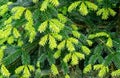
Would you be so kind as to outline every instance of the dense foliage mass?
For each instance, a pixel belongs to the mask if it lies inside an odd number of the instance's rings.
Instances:
[[[120,0],[0,0],[0,78],[80,78],[97,77],[103,78],[116,77],[120,77]]]

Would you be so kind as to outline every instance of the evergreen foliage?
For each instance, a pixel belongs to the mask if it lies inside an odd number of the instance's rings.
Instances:
[[[120,74],[120,36],[119,32],[120,26],[120,1],[118,0],[62,0],[1,0],[0,3],[0,78],[60,78],[81,78],[81,74],[75,75],[76,72],[81,71],[83,76],[89,75],[89,73],[99,73],[94,76],[102,78],[107,77],[117,77],[119,78]],[[72,77],[72,73],[75,72]]]

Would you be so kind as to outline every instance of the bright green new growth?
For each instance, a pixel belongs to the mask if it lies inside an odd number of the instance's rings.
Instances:
[[[8,6],[12,4],[12,2],[8,2],[8,3],[1,6],[0,7],[0,16],[3,16],[8,10]]]
[[[31,76],[30,71],[34,71],[34,67],[30,65],[22,65],[24,66],[19,66],[15,71],[16,74],[21,74],[21,72],[23,72],[21,77],[29,78]]]
[[[109,72],[109,68],[108,67],[101,64],[97,64],[99,65],[94,65],[94,70],[100,70],[98,74],[99,77],[103,78],[106,74],[107,73]]]
[[[62,50],[65,46],[65,40],[64,40],[58,44],[57,48],[60,50]]]
[[[49,45],[50,49],[53,49],[57,47],[57,44],[55,38],[53,36],[49,35]]]
[[[119,69],[117,70],[116,70],[111,73],[112,77],[119,76],[120,74],[120,69]]]
[[[69,78],[71,77],[67,74],[66,73],[65,78]]]
[[[1,67],[1,72],[3,76],[8,77],[10,76],[10,74],[6,67],[4,67],[6,66],[2,64]]]
[[[108,19],[110,15],[113,16],[117,15],[116,14],[116,12],[110,8],[103,8],[99,10],[98,9],[97,14],[98,16],[102,15],[102,19],[106,20],[107,19]]]
[[[88,47],[84,46],[81,47],[83,52],[87,55],[89,55],[91,51],[90,50]]]
[[[55,59],[58,59],[61,55],[61,51],[59,50],[55,52],[53,56],[54,56]]]
[[[35,39],[36,33],[35,28],[33,26],[33,21],[32,16],[33,18],[31,11],[30,10],[26,10],[25,15],[26,20],[28,21],[25,26],[25,30],[27,30],[29,34],[29,42],[33,42],[34,37]]]
[[[71,65],[73,65],[73,66],[78,64],[79,62],[79,60],[85,59],[85,58],[84,54],[77,52],[73,52],[73,54],[71,53],[67,54],[63,59],[64,62],[66,63],[70,61],[71,58]]]
[[[87,7],[83,1],[80,6],[78,7],[80,7],[79,10],[79,12],[82,13],[80,14],[84,16],[88,14],[88,10]]]
[[[71,53],[70,53],[66,55],[65,56],[63,59],[63,60],[66,64],[71,58]]]
[[[40,9],[41,11],[45,11],[47,8],[49,4],[50,3],[54,5],[54,6],[58,6],[59,5],[59,1],[57,0],[44,0],[42,4]]]
[[[46,36],[42,37],[39,43],[40,45],[44,46],[46,43],[48,39],[48,35],[44,35]]]
[[[91,40],[87,40],[88,45],[91,46],[92,46],[93,42]]]
[[[76,9],[76,8],[81,2],[82,1],[77,1],[73,3],[69,6],[68,11],[69,12],[70,12],[74,9]]]
[[[108,38],[106,45],[107,46],[111,48],[112,46],[113,48],[113,43],[111,38]]]
[[[40,33],[44,32],[46,30],[48,23],[48,21],[43,22],[40,26],[39,25],[38,31],[40,31]]]
[[[73,52],[71,51],[75,51],[75,48],[72,42],[68,40],[67,41],[66,45],[68,49],[68,51]]]
[[[14,42],[14,38],[15,37],[12,36],[8,37],[8,41],[7,39],[8,44],[12,44]]]
[[[57,75],[59,73],[57,68],[55,64],[52,64],[51,66],[51,70],[53,74],[53,75]]]
[[[84,68],[83,73],[85,73],[85,74],[91,71],[92,70],[92,66],[93,65],[89,64]]]
[[[19,38],[21,36],[19,31],[15,28],[13,28],[13,34],[15,38]]]
[[[78,63],[78,59],[76,55],[77,54],[72,54],[71,60],[72,58],[71,63],[73,65],[77,65]]]
[[[80,34],[81,35],[78,31],[72,31],[73,36],[77,38],[80,38]]]
[[[22,7],[14,7],[12,10],[13,15],[14,14],[12,18],[16,20],[21,18],[22,15],[26,8]]]
[[[88,36],[89,39],[93,39],[99,37],[107,37],[108,39],[109,35],[105,32],[97,32],[99,33],[91,34]]]
[[[72,10],[77,8],[78,5],[79,7],[79,12],[82,14],[80,15],[86,16],[88,13],[88,9],[91,10],[92,10],[96,11],[98,7],[98,6],[93,3],[89,1],[77,1],[73,3],[69,6],[68,11],[71,12]]]

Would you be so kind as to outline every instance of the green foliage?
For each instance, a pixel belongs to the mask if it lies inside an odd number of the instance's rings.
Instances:
[[[70,78],[68,74],[67,75],[66,73],[65,78]]]
[[[2,64],[1,67],[1,72],[4,77],[9,77],[10,75],[10,74],[6,67]]]
[[[111,47],[113,46],[112,41],[111,37],[110,39],[109,37],[106,44],[106,46]]]
[[[92,10],[96,11],[98,7],[98,6],[93,3],[89,1],[83,1],[85,0],[81,1],[77,1],[73,3],[69,6],[68,11],[70,12],[74,9],[80,4],[79,8],[79,12],[82,13],[80,14],[84,16],[88,14],[88,9],[91,10]]]
[[[57,78],[71,78],[73,77],[78,78],[75,73],[73,76],[72,72],[77,73],[80,69],[79,73],[83,71],[82,75],[78,73],[79,77],[81,76],[86,76],[87,74],[96,72],[98,73],[97,77],[104,78],[106,75],[107,77],[111,75],[112,77],[119,76],[120,72],[120,41],[118,32],[119,26],[119,20],[120,16],[119,11],[119,4],[120,4],[119,0],[111,1],[113,0],[80,0],[76,1],[70,0],[0,0],[0,17],[1,15],[0,25],[0,78]]]
[[[22,65],[24,66],[21,66],[17,68],[16,68],[15,72],[18,76],[23,70],[23,73],[21,77],[29,78],[31,76],[30,71],[34,71],[34,67],[30,65],[26,66],[27,65]]]
[[[0,16],[2,16],[8,11],[8,7],[11,3],[12,5],[12,2],[8,2],[8,3],[1,6],[0,9]]]
[[[94,65],[94,70],[100,70],[98,74],[98,76],[103,78],[106,74],[107,73],[109,72],[109,68],[101,64],[97,64],[99,65]]]
[[[115,71],[114,71],[111,73],[112,77],[117,76],[119,76],[120,72],[120,69],[119,69]]]
[[[93,65],[89,64],[84,68],[83,73],[87,73],[91,71],[92,70],[92,66]]]
[[[44,0],[42,4],[40,9],[41,11],[45,11],[46,10],[48,5],[49,5],[49,3],[53,4],[54,6],[58,6],[59,5],[59,1],[57,0]]]
[[[91,51],[90,51],[88,47],[84,46],[82,46],[82,51],[87,55],[89,55]]]
[[[58,70],[56,66],[53,64],[51,66],[51,70],[53,74],[53,75],[57,75],[58,74]]]

